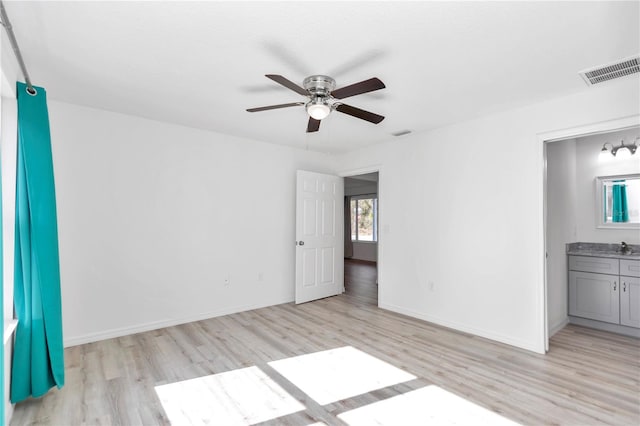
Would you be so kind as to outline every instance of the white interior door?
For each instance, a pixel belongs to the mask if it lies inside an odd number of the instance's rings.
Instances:
[[[344,247],[343,235],[344,229],[344,209],[343,205],[344,191],[343,178],[330,175],[298,170],[297,175],[296,206],[296,284],[295,299],[296,303],[302,303],[343,293],[344,287],[344,261],[343,257]]]

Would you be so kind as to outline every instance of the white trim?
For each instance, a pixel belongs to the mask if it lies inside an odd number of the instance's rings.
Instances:
[[[545,353],[544,347],[540,345],[532,345],[530,341],[515,339],[510,336],[507,336],[488,330],[471,327],[465,324],[449,321],[409,309],[390,304],[380,304],[380,308],[406,315],[422,320],[458,331],[489,339],[495,341],[538,353],[543,354]]]
[[[5,320],[4,335],[4,339],[3,344],[6,345],[7,343],[12,337],[16,329],[18,324],[18,320],[17,319],[14,319],[10,320]]]
[[[543,212],[542,216],[542,220],[539,224],[542,234],[542,255],[540,260],[542,269],[542,286],[536,292],[536,311],[538,315],[536,319],[536,323],[541,325],[542,329],[541,338],[545,354],[549,349],[549,334],[547,294],[548,294],[547,287],[547,242],[546,238],[547,220],[547,150],[547,146],[545,142],[537,144],[538,158],[542,158],[542,165],[541,169],[542,179],[542,186],[539,195]]]
[[[568,139],[587,136],[595,134],[606,133],[613,131],[618,131],[640,126],[640,115],[633,115],[618,119],[588,124],[581,126],[545,132],[539,133],[537,135],[539,141],[543,142],[555,142]]]
[[[538,322],[542,327],[543,331],[542,335],[543,339],[542,345],[547,352],[549,348],[549,342],[547,290],[546,249],[547,214],[546,163],[546,144],[563,140],[603,133],[622,130],[640,126],[640,114],[627,116],[616,119],[587,124],[580,126],[536,133],[538,156],[542,161],[540,170],[542,183],[539,195],[543,212],[542,219],[539,230],[542,235],[542,257],[543,284],[540,289],[536,292],[538,305],[537,311],[542,315]]]
[[[382,165],[378,164],[379,165],[374,165],[356,169],[352,169],[347,171],[338,172],[338,176],[343,177],[357,176],[358,175],[367,174],[376,172],[380,173],[381,169],[382,169]],[[380,182],[380,174],[377,181]]]
[[[64,348],[108,339],[120,337],[153,330],[194,322],[231,314],[253,310],[276,305],[293,302],[293,298],[288,298],[247,305],[243,305],[185,317],[168,319],[108,330],[76,336],[64,339]]]
[[[568,324],[569,324],[569,319],[568,317],[563,320],[549,327],[549,338],[556,334],[556,333],[562,329]]]
[[[369,193],[365,194],[362,194],[346,196],[348,197],[352,200],[371,199],[377,199],[377,193]]]

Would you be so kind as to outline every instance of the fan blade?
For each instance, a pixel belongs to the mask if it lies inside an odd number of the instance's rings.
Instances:
[[[369,112],[355,107],[344,104],[339,104],[336,108],[337,111],[368,121],[372,123],[377,124],[381,122],[385,117],[380,115]]]
[[[261,107],[251,108],[250,108],[245,111],[252,112],[256,112],[275,109],[284,108],[288,107],[304,105],[304,103],[302,102],[297,102],[295,103],[291,103],[274,105]]]
[[[266,77],[304,96],[308,96],[309,92],[303,88],[282,76],[280,75],[267,74]]]
[[[338,99],[342,99],[356,95],[365,93],[385,88],[386,87],[382,81],[375,77],[370,79],[334,90],[331,94],[334,98]]]
[[[320,120],[317,120],[311,117],[310,116],[306,132],[308,133],[313,132],[317,132],[319,129],[320,124]]]

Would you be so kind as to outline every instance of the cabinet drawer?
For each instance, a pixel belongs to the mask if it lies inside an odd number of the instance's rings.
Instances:
[[[596,273],[614,275],[619,275],[619,260],[611,258],[604,258],[584,256],[569,256],[569,269],[575,271],[591,272]]]
[[[640,260],[620,259],[620,275],[625,276],[640,277]]]

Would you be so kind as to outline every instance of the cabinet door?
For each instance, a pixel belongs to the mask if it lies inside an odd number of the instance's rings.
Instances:
[[[620,303],[620,323],[624,325],[633,327],[640,328],[640,278],[636,277],[628,277],[622,276],[620,278],[621,282]]]
[[[619,276],[581,272],[575,271],[569,271],[569,315],[591,319],[611,323],[619,324]]]

